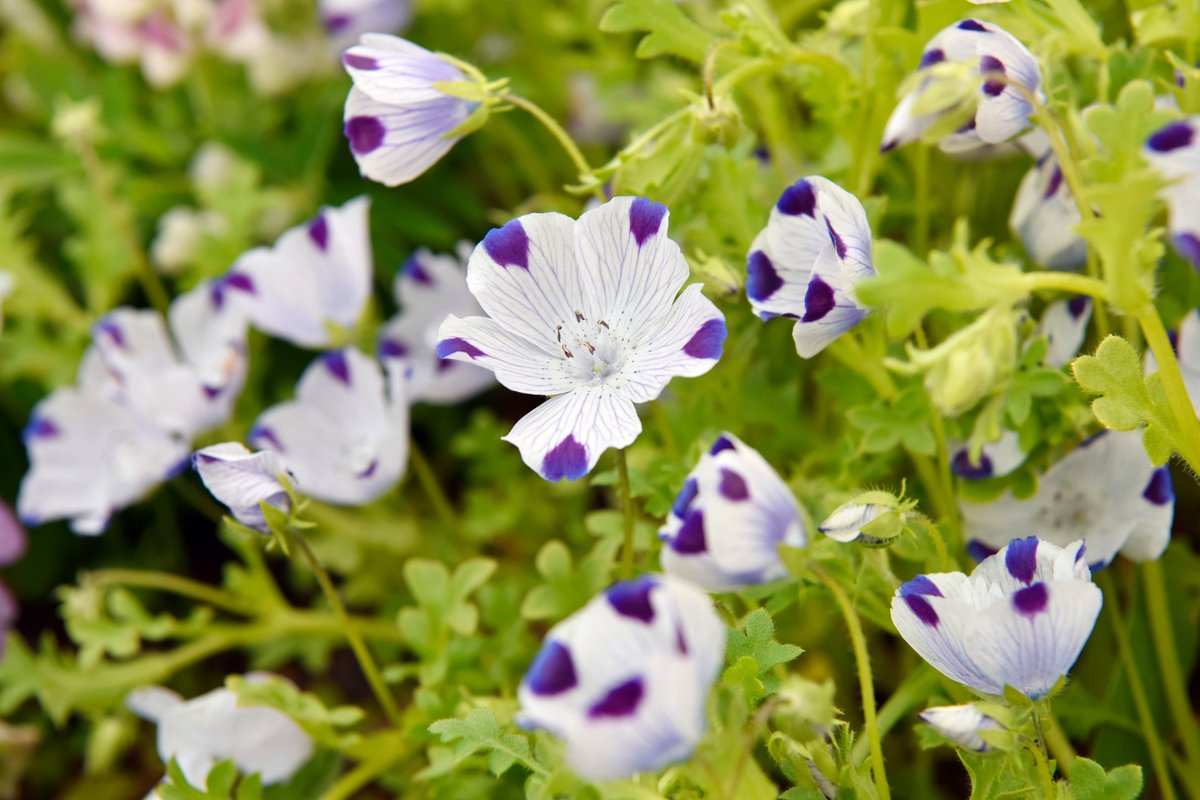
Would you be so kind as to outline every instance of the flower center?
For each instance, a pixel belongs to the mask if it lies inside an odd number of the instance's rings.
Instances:
[[[556,326],[555,335],[564,355],[564,367],[567,374],[587,384],[603,383],[620,372],[624,358],[624,349],[621,340],[613,334],[607,322],[603,320],[589,320],[579,311],[575,311],[575,318]]]

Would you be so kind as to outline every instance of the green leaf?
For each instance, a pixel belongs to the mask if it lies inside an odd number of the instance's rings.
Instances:
[[[1076,800],[1134,800],[1141,795],[1143,784],[1142,767],[1134,764],[1117,767],[1106,773],[1103,767],[1095,762],[1083,757],[1076,759],[1069,770],[1069,778]]]
[[[779,680],[773,673],[773,668],[793,660],[804,651],[798,646],[779,642],[774,639],[775,629],[772,617],[765,609],[759,608],[751,612],[742,620],[741,627],[729,629],[726,647],[726,663],[732,665],[728,685],[746,684],[748,666],[744,663],[748,660],[755,666],[756,675],[763,687],[763,694],[774,692],[778,688]],[[748,699],[755,700],[759,698],[748,695]]]
[[[620,0],[608,9],[599,22],[600,31],[612,33],[645,32],[636,49],[636,55],[640,58],[653,58],[665,54],[674,55],[698,63],[702,63],[715,37],[692,21],[673,0]]]
[[[443,719],[431,724],[427,730],[439,737],[444,744],[455,744],[452,760],[448,761],[442,756],[416,776],[419,781],[457,766],[473,755],[482,751],[487,753],[485,761],[488,768],[497,778],[518,762],[534,771],[536,766],[527,736],[507,731],[501,726],[490,709],[476,708],[470,712],[466,718]]]
[[[527,619],[559,619],[582,607],[601,589],[610,582],[616,552],[620,546],[620,538],[606,537],[597,542],[590,553],[575,567],[568,547],[555,539],[543,546],[535,560],[535,567],[545,582],[530,590],[521,605],[521,615]]]

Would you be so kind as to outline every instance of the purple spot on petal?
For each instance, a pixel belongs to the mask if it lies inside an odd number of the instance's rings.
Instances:
[[[1061,187],[1064,177],[1061,167],[1056,164],[1046,188],[1043,194],[1043,199],[1048,199],[1055,195]]]
[[[385,136],[386,130],[383,124],[378,118],[371,116],[355,116],[346,121],[344,128],[344,134],[349,141],[352,153],[362,155],[372,152],[382,145]]]
[[[1148,141],[1149,148],[1158,152],[1167,152],[1189,146],[1192,142],[1194,137],[1194,131],[1190,123],[1186,121],[1180,121],[1168,125],[1151,135]]]
[[[940,621],[936,612],[924,597],[918,594],[912,595],[903,595],[903,599],[915,616],[924,624],[930,627],[937,627]]]
[[[721,478],[719,485],[719,492],[727,499],[735,502],[749,499],[748,487],[743,477],[737,473],[727,468],[722,468],[720,472]]]
[[[777,209],[784,214],[793,216],[802,215],[815,216],[816,199],[814,187],[806,179],[801,179],[784,190],[776,205]]]
[[[450,360],[439,360],[436,367],[436,371],[440,374],[452,369],[456,368],[458,362]]]
[[[814,276],[808,285],[805,296],[805,312],[801,319],[802,322],[813,322],[824,318],[835,306],[834,289],[818,276]]]
[[[891,140],[881,144],[879,151],[881,154],[885,154],[896,148],[899,144],[899,140]]]
[[[210,401],[216,400],[224,391],[225,387],[216,386],[202,385],[202,392],[206,399]]]
[[[279,438],[271,428],[264,426],[256,426],[248,433],[248,439],[255,447],[264,445],[273,450],[281,454],[286,452],[286,449]]]
[[[1177,233],[1172,236],[1172,240],[1175,250],[1184,258],[1192,262],[1193,265],[1200,269],[1200,237],[1190,232]]]
[[[641,678],[634,678],[612,689],[588,710],[588,718],[595,719],[609,717],[624,717],[633,715],[636,711],[641,702],[644,692],[643,682]]]
[[[898,594],[902,597],[906,597],[918,595],[943,597],[943,595],[938,586],[927,575],[918,575],[913,579],[901,585],[898,590]]]
[[[325,252],[328,248],[328,239],[329,233],[328,224],[324,214],[320,214],[309,224],[307,232],[310,238],[318,248]]]
[[[1156,469],[1143,492],[1143,497],[1150,502],[1157,505],[1165,505],[1171,502],[1174,498],[1172,479],[1168,468],[1165,465]]]
[[[473,360],[487,355],[486,353],[467,340],[459,337],[452,337],[438,342],[435,349],[435,353],[439,359],[444,359],[455,353],[465,353]]]
[[[980,60],[980,70],[982,74],[997,73],[1006,76],[1006,71],[1003,62],[991,55],[983,55]],[[994,79],[985,82],[982,88],[985,94],[992,97],[995,97],[1003,93],[1006,87],[1006,81]]]
[[[989,546],[978,540],[972,540],[967,543],[966,548],[967,554],[978,563],[991,556],[996,554],[997,550]]]
[[[750,299],[761,302],[771,297],[784,283],[770,259],[763,251],[755,250],[749,256],[747,262],[747,275],[746,292]]]
[[[957,475],[964,478],[973,480],[989,478],[993,475],[994,470],[992,462],[985,453],[981,453],[978,465],[971,463],[968,450],[965,448],[955,453],[951,461],[951,469]]]
[[[670,546],[675,552],[686,555],[702,553],[707,550],[706,534],[704,526],[703,513],[698,509],[690,512],[684,519],[683,524],[670,542]]]
[[[428,286],[432,286],[433,282],[431,277],[421,264],[420,259],[414,255],[408,258],[401,267],[401,271],[402,275],[413,280],[418,283]]]
[[[55,438],[61,435],[61,429],[50,419],[45,417],[33,416],[29,421],[22,433],[22,441],[28,444],[31,439],[48,439]]]
[[[682,348],[682,352],[693,358],[702,359],[719,359],[722,353],[723,343],[727,334],[726,326],[723,318],[706,320]]]
[[[543,459],[541,473],[546,480],[553,481],[565,479],[572,481],[584,475],[588,469],[588,455],[586,447],[575,439],[572,434],[568,434],[560,443],[546,453]]]
[[[709,454],[714,456],[723,451],[728,450],[735,450],[735,447],[731,440],[723,435],[717,439],[709,450]]]
[[[376,59],[367,56],[351,53],[346,53],[343,57],[343,62],[345,66],[355,69],[371,71],[378,70],[380,66]],[[332,25],[332,20],[326,23]]]
[[[847,254],[847,249],[843,240],[840,236],[834,229],[828,219],[826,219],[826,226],[831,240],[835,247],[838,258],[845,259]]]
[[[529,240],[519,219],[508,222],[504,226],[488,231],[482,243],[485,251],[500,267],[518,266],[528,270]]]
[[[679,518],[683,518],[690,509],[696,497],[698,488],[697,481],[693,478],[689,477],[685,482],[672,507],[672,513]]]
[[[1037,553],[1039,541],[1036,537],[1031,536],[1023,539],[1014,540],[1007,545],[1005,557],[1005,566],[1010,575],[1025,584],[1030,584],[1035,576],[1037,567]]]
[[[658,233],[663,219],[667,212],[666,206],[641,197],[636,197],[630,207],[630,229],[639,248],[652,236]]]
[[[1019,590],[1013,595],[1013,604],[1016,610],[1023,615],[1031,617],[1045,610],[1048,604],[1048,591],[1044,583],[1039,582]]]
[[[115,322],[108,318],[104,318],[97,322],[94,329],[97,334],[105,334],[119,349],[126,349],[127,343],[122,330]]]
[[[988,32],[988,29],[981,23],[973,19],[967,19],[960,22],[957,26],[958,29],[963,30],[977,32]]]
[[[918,69],[924,69],[944,61],[945,57],[944,51],[939,48],[934,48],[923,53]]]
[[[323,364],[333,377],[348,387],[351,385],[351,380],[348,363],[346,359],[344,351],[336,351],[325,354],[322,358]]]
[[[236,290],[250,294],[254,294],[256,290],[255,284],[250,276],[243,273],[231,272],[222,281],[223,285]]]
[[[358,473],[357,476],[360,479],[369,479],[374,475],[378,467],[378,459],[373,459],[366,468]]]
[[[681,654],[688,655],[689,651],[683,629],[679,626],[676,627],[676,642],[677,648]]]
[[[652,624],[655,614],[650,598],[651,592],[659,585],[656,579],[647,576],[636,579],[623,581],[614,584],[605,591],[606,599],[616,612],[623,616],[639,620],[647,624]]]
[[[534,694],[545,696],[557,695],[575,687],[578,682],[577,676],[570,652],[567,647],[552,639],[548,639],[535,658],[525,677],[525,683]]]
[[[1067,307],[1072,318],[1076,320],[1080,319],[1087,310],[1090,304],[1090,298],[1085,295],[1077,295],[1068,300]]]
[[[347,29],[351,23],[353,19],[351,15],[343,14],[334,14],[323,17],[323,22],[327,31],[332,34],[337,34]],[[347,63],[347,65],[362,69],[376,69],[378,68],[373,59],[367,57],[356,55],[348,54],[343,57],[343,63]],[[370,61],[373,66],[363,67],[358,65],[358,63],[348,63],[350,59],[360,62]]]
[[[405,358],[409,353],[409,349],[402,341],[392,338],[384,338],[380,340],[378,347],[378,355],[381,359],[398,358]]]

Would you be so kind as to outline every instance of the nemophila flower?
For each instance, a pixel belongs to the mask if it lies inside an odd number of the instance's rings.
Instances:
[[[308,366],[297,385],[296,399],[273,406],[260,416],[247,437],[252,447],[276,452],[283,467],[295,477],[295,486],[303,493],[330,503],[350,505],[369,503],[393,487],[405,470],[408,452],[408,405],[404,374],[395,370],[385,378],[378,363],[357,350],[349,348],[326,353]]]
[[[902,98],[886,125],[881,149],[884,153],[898,146],[921,138],[932,130],[935,135],[940,131],[939,123],[962,120],[957,130],[947,130],[938,143],[943,150],[953,152],[1006,142],[1024,130],[1034,109],[1021,90],[1042,98],[1040,69],[1037,62],[1023,44],[993,23],[972,19],[965,19],[942,30],[929,41],[922,55],[916,87]]]
[[[242,524],[265,533],[269,530],[261,505],[265,502],[285,513],[289,511],[289,496],[278,476],[287,473],[278,453],[270,450],[252,452],[240,443],[226,442],[202,449],[193,454],[193,465],[211,494],[229,509],[236,520]]]
[[[1144,159],[1171,183],[1161,191],[1169,212],[1169,231],[1173,245],[1179,254],[1200,269],[1200,114],[1170,124],[1156,131],[1148,140],[1142,152]]]
[[[385,324],[380,333],[378,348],[380,358],[388,368],[410,368],[409,391],[411,401],[439,404],[454,404],[473,396],[494,384],[494,378],[490,371],[474,365],[439,359],[436,350],[439,327],[449,314],[476,315],[484,312],[467,285],[464,264],[471,250],[469,244],[460,259],[445,255],[435,255],[424,249],[419,250],[404,263],[394,282],[394,292],[401,311]]]
[[[547,480],[576,480],[593,468],[604,449],[630,445],[642,430],[634,404],[656,399],[673,376],[699,376],[712,368],[721,354],[726,332],[724,317],[695,283],[679,293],[690,272],[679,247],[667,237],[668,209],[644,198],[618,197],[574,219],[555,213],[528,214],[490,231],[470,257],[466,282],[488,317],[448,317],[439,330],[438,356],[476,364],[493,371],[501,384],[517,392],[554,396],[521,419],[504,439],[517,446],[525,463]]]
[[[225,218],[213,211],[178,206],[171,209],[158,219],[157,234],[150,248],[151,261],[158,270],[165,274],[178,274],[193,262],[205,238],[222,236],[228,228]]]
[[[874,274],[871,255],[871,233],[864,209],[856,197],[825,178],[810,175],[787,188],[772,209],[767,226],[756,237],[748,254],[746,292],[755,314],[764,320],[782,316],[797,320],[792,333],[798,354],[805,358],[812,357],[866,316],[868,310],[857,302],[854,289],[858,282]]]
[[[778,546],[803,547],[808,536],[796,500],[782,479],[760,454],[727,432],[721,435],[688,476],[659,535],[664,543],[661,553],[662,568],[667,573],[689,581],[711,592],[729,591],[743,586],[770,582],[788,575],[778,553]]]
[[[256,248],[240,256],[224,280],[227,293],[248,315],[252,324],[264,332],[303,347],[319,348],[328,346],[358,323],[370,294],[372,263],[369,235],[369,198],[364,196],[350,201],[338,208],[325,207],[311,221],[287,230],[273,246]]]
[[[1200,311],[1194,310],[1186,315],[1179,324],[1178,331],[1173,336],[1174,347],[1181,374],[1194,407],[1200,408]],[[1147,375],[1158,370],[1157,362],[1149,348],[1146,349],[1144,369]]]
[[[920,719],[944,737],[952,741],[961,747],[978,752],[986,752],[992,748],[980,735],[980,731],[1001,729],[1000,724],[993,718],[984,714],[973,703],[947,706],[932,707],[918,713]]]
[[[114,64],[139,63],[146,82],[156,87],[166,87],[181,81],[190,63],[195,47],[190,28],[199,22],[198,16],[208,11],[204,4],[177,4],[157,2],[77,0],[72,3],[75,12],[73,30],[75,37],[92,45],[103,59]]]
[[[188,783],[194,787],[204,787],[209,771],[220,761],[233,760],[242,773],[259,775],[263,784],[270,785],[288,780],[308,761],[314,750],[313,740],[294,722],[279,710],[266,707],[241,707],[234,691],[222,687],[186,701],[173,691],[160,687],[145,687],[129,693],[125,703],[135,714],[157,725],[157,749],[164,764],[174,758]],[[268,676],[259,674],[246,675],[246,682],[262,681]]]
[[[1091,633],[1102,604],[1102,593],[1092,582],[1081,541],[1060,547],[1032,536],[1010,542],[1002,550],[980,563],[969,577],[961,572],[921,575],[901,585],[892,601],[891,616],[899,633],[914,650],[943,675],[986,695],[1001,695],[1007,685],[1035,700],[1045,695],[1073,665]]]
[[[1087,439],[1040,477],[1034,495],[1020,500],[1008,492],[990,503],[960,502],[964,532],[975,557],[994,551],[1022,532],[1032,532],[1046,542],[1062,546],[1080,538],[1086,542],[1089,562],[1096,569],[1109,563],[1119,552],[1136,561],[1157,559],[1169,541],[1174,509],[1174,495],[1169,468],[1153,466],[1145,452],[1140,431],[1116,432],[1109,431]]]
[[[0,567],[7,567],[20,560],[25,554],[27,547],[27,539],[26,532],[9,506],[0,499]],[[0,580],[0,661],[4,657],[6,641],[9,631],[17,619],[19,608],[16,598],[4,583]]]
[[[675,578],[647,575],[635,580],[617,583],[549,631],[541,649],[519,687],[520,725],[549,731],[565,741],[569,763],[580,776],[593,781],[612,779],[657,769],[688,757],[704,734],[706,698],[724,659],[725,629],[707,596],[694,586]]]
[[[344,112],[344,133],[363,176],[389,186],[407,183],[422,174],[438,161],[468,131],[463,127],[484,101],[484,86],[478,76],[470,76],[457,64],[402,38],[370,32],[343,54],[343,64],[355,84],[348,95]],[[475,87],[478,96],[470,99],[461,94],[468,87]]]
[[[164,430],[133,409],[98,395],[92,378],[82,378],[82,386],[58,389],[36,406],[23,434],[30,466],[21,483],[17,504],[18,513],[27,526],[58,519],[70,519],[71,529],[78,534],[95,535],[102,533],[114,512],[133,503],[186,465],[188,449],[187,441]],[[95,370],[85,362],[94,360],[86,358],[81,373]]]
[[[412,14],[412,4],[410,0],[317,0],[318,14],[336,49],[340,51],[354,44],[363,34],[378,33],[394,33],[407,26]]]
[[[950,448],[950,466],[952,471],[961,478],[973,480],[1001,477],[1009,474],[1023,463],[1028,455],[1020,446],[1018,433],[1005,429],[996,441],[984,444],[977,458],[973,458],[968,443],[955,443]]]
[[[1036,137],[1031,134],[1023,138],[1022,143],[1036,159],[1035,165],[1024,176],[1019,186],[1009,219],[1009,227],[1021,240],[1027,252],[1035,263],[1050,269],[1075,270],[1085,265],[1087,260],[1087,242],[1074,231],[1082,218],[1077,204],[1057,160],[1050,151],[1048,139],[1044,135]]]
[[[1064,367],[1078,356],[1085,338],[1093,307],[1092,301],[1088,296],[1080,295],[1069,299],[1055,301],[1046,306],[1035,331],[1035,336],[1044,336],[1049,343],[1043,363],[1053,367]]]
[[[818,526],[818,530],[828,538],[844,543],[858,542],[867,546],[883,546],[895,539],[905,528],[906,514],[916,506],[914,502],[881,490],[870,490],[859,494],[837,508]]]

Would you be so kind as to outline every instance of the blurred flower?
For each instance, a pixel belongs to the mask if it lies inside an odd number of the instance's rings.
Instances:
[[[1001,477],[1009,474],[1025,461],[1027,454],[1020,446],[1018,433],[1005,429],[996,441],[985,443],[977,460],[971,457],[969,445],[965,443],[955,443],[950,446],[950,466],[952,471],[961,478],[973,480]]]
[[[661,554],[663,571],[714,592],[729,591],[742,586],[769,582],[787,576],[787,570],[779,557],[778,546],[803,547],[808,539],[796,500],[782,479],[760,454],[730,434],[723,433],[688,476],[659,536],[664,542]]]
[[[871,231],[862,205],[853,195],[820,176],[803,178],[785,190],[771,211],[767,227],[755,238],[748,256],[746,292],[755,313],[764,320],[783,315],[797,320],[793,333],[798,355],[809,359],[864,318],[868,309],[857,302],[854,291],[856,283],[875,274],[871,257]]]
[[[1195,115],[1161,128],[1150,137],[1142,153],[1146,161],[1171,183],[1161,193],[1168,206],[1169,216],[1169,232],[1176,251],[1200,270],[1200,115]]]
[[[410,401],[437,404],[455,404],[471,397],[492,386],[495,380],[491,372],[481,367],[438,358],[436,352],[438,328],[449,314],[480,315],[484,311],[467,287],[464,265],[472,248],[467,244],[464,252],[460,247],[460,258],[446,255],[435,255],[421,248],[405,262],[395,279],[393,292],[402,310],[385,324],[380,333],[378,345],[379,357],[388,369],[411,369],[409,383]]]
[[[269,785],[289,780],[311,756],[314,749],[313,741],[295,722],[278,710],[266,707],[240,707],[235,692],[222,687],[187,701],[173,691],[160,687],[145,687],[130,692],[125,703],[135,714],[158,725],[157,744],[160,757],[165,763],[175,759],[188,783],[194,787],[203,787],[210,770],[220,761],[233,760],[242,773],[260,775],[263,784]],[[262,681],[268,676],[259,674],[246,675],[247,682]]]
[[[196,22],[194,15],[197,10],[204,12],[206,4],[176,0],[75,0],[74,35],[80,40],[91,43],[102,58],[114,64],[138,63],[147,82],[157,88],[169,87],[182,79],[191,61],[195,44],[189,24]]]
[[[209,492],[228,508],[239,523],[266,533],[268,527],[260,504],[265,502],[284,513],[288,512],[290,503],[286,488],[281,484],[278,476],[285,472],[278,453],[268,450],[253,453],[240,443],[228,442],[204,448],[193,454],[193,465]]]
[[[404,472],[408,453],[408,413],[407,392],[403,373],[393,370],[386,381],[377,362],[357,350],[349,348],[324,354],[306,368],[296,388],[296,399],[275,405],[261,415],[249,433],[249,442],[253,447],[276,452],[283,467],[294,476],[297,490],[318,499],[335,504],[356,505],[370,502],[392,488]]]
[[[971,704],[932,707],[918,713],[919,718],[941,735],[964,748],[978,752],[986,752],[992,748],[979,734],[984,730],[998,730],[1002,728],[996,720],[984,714],[975,706]]]
[[[312,221],[287,230],[272,247],[257,247],[240,256],[225,279],[232,300],[244,310],[253,325],[264,332],[303,347],[318,348],[334,345],[338,339],[357,325],[370,295],[372,264],[369,236],[369,198],[364,196],[350,201],[339,208],[324,207]]]
[[[9,566],[23,558],[27,548],[27,534],[9,506],[0,499],[0,567]],[[4,583],[0,580],[0,661],[3,660],[8,633],[15,622],[19,612],[19,606],[15,597]]]
[[[386,34],[395,33],[406,27],[412,16],[412,0],[318,0],[318,13],[335,49],[339,52],[353,45],[362,35],[372,33]]]
[[[341,59],[354,84],[345,103],[344,132],[363,176],[392,187],[417,178],[434,164],[469,130],[462,129],[477,110],[486,113],[486,92],[481,76],[471,76],[446,58],[399,37],[371,33],[362,36],[360,44],[347,50]]]
[[[986,695],[1001,695],[1007,685],[1035,700],[1047,694],[1073,665],[1091,633],[1103,601],[1083,558],[1084,543],[1077,541],[1062,548],[1032,536],[1015,540],[977,566],[969,577],[961,572],[920,575],[900,586],[891,604],[891,615],[899,633],[916,652],[943,675]]]
[[[159,218],[157,235],[150,248],[150,257],[155,266],[165,274],[177,274],[191,264],[205,238],[221,236],[227,229],[227,223],[221,215],[212,211],[176,206]]]
[[[188,166],[188,173],[191,183],[200,193],[215,193],[228,186],[242,170],[247,168],[242,159],[221,142],[210,141],[204,143],[197,149]]]
[[[635,580],[617,583],[549,631],[519,690],[521,712],[517,722],[526,727],[546,730],[566,741],[568,762],[579,775],[595,782],[653,770],[688,757],[704,734],[706,698],[724,660],[725,628],[707,597],[698,589],[676,578],[647,575]]]
[[[554,396],[521,419],[504,439],[517,446],[525,463],[549,481],[574,480],[592,470],[604,449],[630,445],[642,430],[634,404],[656,399],[673,376],[701,376],[720,358],[727,329],[722,314],[694,283],[677,296],[690,271],[678,246],[667,237],[668,210],[644,198],[620,197],[582,214],[577,221],[557,213],[528,214],[490,231],[469,259],[467,283],[488,317],[448,317],[439,330],[438,357],[472,362],[494,371],[500,383],[516,392]]]
[[[1067,365],[1078,356],[1086,335],[1087,328],[1092,312],[1092,301],[1088,296],[1081,295],[1053,302],[1046,307],[1038,324],[1034,335],[1047,337],[1048,346],[1044,362],[1048,366],[1059,368]]]
[[[1037,97],[1042,98],[1040,69],[1037,62],[1022,43],[994,24],[973,19],[965,19],[942,30],[932,38],[924,50],[914,88],[901,99],[886,125],[881,150],[885,152],[930,134],[938,137],[943,151],[953,152],[1006,142],[1024,130],[1034,109],[1018,87]]]
[[[3,330],[3,306],[4,302],[12,293],[16,286],[16,279],[12,272],[4,270],[0,270],[0,334]]]
[[[1107,565],[1119,552],[1136,561],[1152,560],[1160,556],[1169,541],[1174,509],[1174,493],[1168,467],[1153,467],[1142,445],[1141,431],[1108,431],[1087,439],[1040,477],[1034,495],[1019,500],[1009,492],[988,504],[960,500],[964,533],[974,556],[993,551],[1024,531],[1034,531],[1045,541],[1062,547],[1081,537],[1086,543],[1088,556],[1093,569]]]
[[[1087,263],[1087,243],[1074,230],[1082,220],[1077,203],[1051,150],[1048,138],[1039,128],[1021,139],[1022,147],[1035,158],[1035,164],[1021,181],[1009,219],[1009,227],[1021,240],[1027,252],[1035,263],[1050,269],[1075,270]]]

